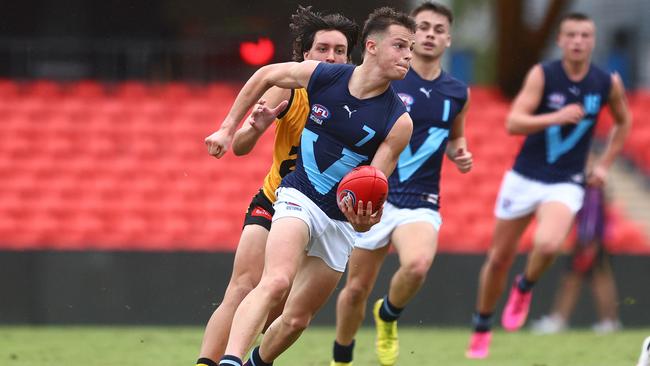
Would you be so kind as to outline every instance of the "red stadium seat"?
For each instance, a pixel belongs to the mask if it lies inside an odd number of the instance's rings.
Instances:
[[[18,83],[12,80],[8,79],[0,79],[0,100],[4,100],[14,98],[19,94],[20,90]]]
[[[92,80],[86,80],[82,81],[76,82],[69,85],[68,90],[71,95],[72,99],[82,99],[82,100],[100,97],[104,96],[106,94],[106,90],[104,86],[100,83],[96,81]]]
[[[21,84],[9,80],[0,80],[0,241],[1,249],[203,250],[208,251],[233,250],[238,243],[243,218],[251,197],[258,191],[271,162],[274,135],[270,130],[247,157],[236,157],[230,153],[220,160],[207,155],[203,139],[214,131],[225,116],[240,87],[234,84],[218,83],[202,86],[183,83],[153,84],[129,82],[106,86],[96,81],[84,81],[62,85],[49,81]],[[475,156],[475,168],[470,174],[460,174],[449,161],[444,163],[441,200],[444,222],[440,235],[440,251],[482,253],[490,244],[494,221],[492,210],[503,172],[508,169],[521,143],[521,137],[508,136],[503,127],[509,103],[492,88],[472,87],[472,102],[466,131],[469,145]],[[647,242],[637,225],[620,214],[613,242],[617,252],[642,252]],[[624,152],[650,169],[649,125],[637,123]],[[642,103],[650,104],[644,93],[634,99],[633,113],[646,113]],[[530,242],[530,232],[526,232],[525,242]]]
[[[149,96],[151,91],[149,87],[141,82],[133,81],[129,81],[118,84],[115,90],[116,97],[124,100],[128,103],[132,103]]]
[[[163,84],[160,89],[160,97],[167,102],[175,105],[186,100],[191,98],[195,96],[194,87],[186,83],[176,82],[172,82]]]
[[[26,89],[26,93],[32,96],[41,97],[48,99],[60,98],[63,94],[63,89],[61,84],[57,82],[48,80],[37,80],[37,81],[26,83],[24,87]]]

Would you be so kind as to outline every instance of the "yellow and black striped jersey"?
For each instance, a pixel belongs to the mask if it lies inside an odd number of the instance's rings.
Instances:
[[[301,134],[305,125],[310,109],[308,97],[306,89],[292,89],[289,105],[285,111],[276,121],[276,126],[273,153],[273,161],[270,170],[264,179],[263,190],[264,194],[272,202],[276,201],[275,191],[278,187],[283,177],[295,169],[298,148],[300,144]]]

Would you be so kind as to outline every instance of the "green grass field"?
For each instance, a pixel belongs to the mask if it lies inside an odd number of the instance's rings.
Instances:
[[[107,365],[132,366],[194,366],[202,335],[202,327],[0,327],[0,365],[13,366],[103,366]],[[401,354],[397,365],[411,366],[420,365],[541,366],[634,366],[638,357],[642,340],[650,334],[650,329],[627,330],[610,335],[597,335],[589,331],[573,331],[553,336],[539,336],[524,332],[513,334],[495,332],[490,358],[486,360],[468,360],[463,357],[469,334],[467,329],[406,328],[400,329]],[[300,340],[274,363],[279,366],[296,366],[319,365],[328,366],[330,358],[334,329],[330,327],[315,327],[305,332]],[[374,356],[374,330],[366,328],[358,335],[354,366],[377,365]]]

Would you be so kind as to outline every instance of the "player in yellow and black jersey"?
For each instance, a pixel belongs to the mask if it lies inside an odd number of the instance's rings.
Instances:
[[[264,180],[263,186],[260,192],[261,198],[271,204],[276,201],[275,192],[283,177],[295,168],[295,163],[297,156],[297,150],[300,143],[300,137],[310,110],[309,100],[305,89],[294,89],[290,90],[275,88],[270,91],[278,94],[280,100],[288,100],[288,106],[274,118],[276,125],[273,153],[273,161],[269,171]],[[243,155],[250,151],[259,137],[270,125],[256,120],[271,119],[274,115],[273,111],[267,108],[266,116],[262,116],[262,112],[254,112],[242,128],[235,133],[233,144],[233,152],[237,155]],[[255,216],[248,213],[245,225]],[[261,224],[269,230],[271,222]],[[265,102],[256,106],[263,109]],[[277,106],[282,108],[283,104]],[[288,99],[283,98],[288,95]]]
[[[225,120],[219,130],[206,139],[218,145],[218,149],[209,152],[217,158],[223,156],[231,140],[234,153],[241,156],[250,152],[260,137],[275,120],[276,124],[273,162],[260,190],[253,198],[246,214],[243,230],[236,252],[232,275],[222,302],[215,311],[207,324],[197,365],[214,366],[223,355],[235,311],[242,300],[259,282],[264,266],[265,243],[270,229],[276,190],[284,176],[294,169],[301,135],[310,110],[309,100],[305,89],[288,90],[273,87],[254,107],[251,114],[240,129],[235,133],[238,121]],[[294,36],[293,61],[313,60],[331,63],[347,63],[358,36],[358,25],[340,14],[322,15],[300,6],[293,16],[290,27]],[[269,316],[268,324],[281,313],[282,303],[279,310]]]

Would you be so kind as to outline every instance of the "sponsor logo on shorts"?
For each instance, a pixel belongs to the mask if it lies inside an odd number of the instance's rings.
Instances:
[[[502,200],[502,208],[506,210],[509,210],[512,204],[512,201],[510,199],[506,198]]]
[[[302,207],[299,205],[295,203],[291,202],[286,202],[286,208],[287,210],[302,211]]]
[[[272,220],[272,215],[267,210],[260,206],[258,206],[254,208],[251,213],[251,216],[262,217],[267,219],[268,220]]]

